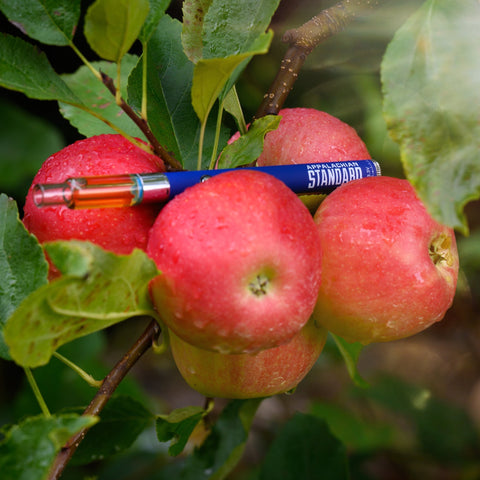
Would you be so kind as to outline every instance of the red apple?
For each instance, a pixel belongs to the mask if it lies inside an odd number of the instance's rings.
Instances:
[[[145,249],[149,230],[153,224],[160,208],[155,205],[149,205],[126,208],[115,208],[71,210],[64,206],[39,208],[33,202],[33,186],[38,183],[60,183],[71,177],[134,173],[142,173],[164,171],[164,163],[156,156],[146,152],[120,135],[113,134],[109,135],[104,134],[77,141],[51,156],[45,161],[35,177],[26,199],[23,222],[28,230],[35,235],[41,243],[48,241],[76,239],[90,241],[118,254],[128,254],[135,248]]]
[[[325,329],[317,327],[313,321],[309,321],[288,343],[253,354],[227,355],[198,348],[182,340],[170,332],[170,344],[175,363],[184,380],[195,390],[208,397],[215,397],[243,399],[247,398],[264,397],[286,392],[296,387],[312,368],[319,356],[326,342],[327,333]]]
[[[153,301],[166,325],[183,340],[199,347],[225,353],[249,353],[277,346],[290,340],[307,322],[313,310],[320,285],[321,271],[319,238],[313,218],[299,199],[283,182],[263,172],[241,169],[216,175],[205,182],[191,187],[168,203],[160,213],[151,231],[147,252],[163,273],[151,282],[150,289]]]
[[[349,341],[358,341],[364,343],[389,341],[410,336],[423,330],[441,319],[452,303],[455,292],[459,265],[454,232],[431,217],[407,180],[387,177],[370,177],[345,184],[338,188],[324,200],[314,217],[321,238],[322,252],[322,283],[314,314],[316,322]]]
[[[265,138],[263,151],[257,161],[258,166],[306,163],[315,163],[352,160],[371,159],[370,155],[364,143],[353,128],[339,119],[327,113],[311,108],[286,108],[279,111],[278,115],[282,117],[278,128],[268,133]]]
[[[278,128],[266,134],[262,153],[257,160],[257,165],[262,166],[328,162],[367,159],[371,157],[364,143],[353,127],[328,113],[311,108],[284,108],[279,111],[278,115],[282,117]],[[313,214],[325,196],[321,195],[305,195],[300,197]],[[228,141],[231,143],[240,137],[238,132]]]

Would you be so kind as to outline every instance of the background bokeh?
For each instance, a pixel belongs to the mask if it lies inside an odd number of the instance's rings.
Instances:
[[[243,460],[231,478],[254,480],[256,470],[278,428],[296,411],[311,412],[328,420],[331,430],[348,445],[351,462],[352,478],[378,480],[437,479],[480,479],[480,217],[479,202],[473,202],[466,207],[471,232],[469,237],[457,236],[462,267],[455,301],[443,321],[411,339],[365,347],[360,356],[358,369],[371,387],[361,388],[354,385],[333,342],[329,342],[317,364],[294,394],[270,398],[263,402],[256,418]],[[382,100],[379,73],[382,56],[396,29],[423,2],[419,0],[391,1],[369,14],[356,20],[346,30],[322,44],[309,56],[286,105],[318,108],[338,117],[355,127],[375,158],[382,164],[384,175],[403,176],[397,147],[389,138],[382,115]],[[37,169],[49,155],[81,137],[60,115],[56,103],[35,101],[11,91],[0,90],[0,191],[16,199],[21,210],[26,192]],[[286,48],[280,39],[284,31],[300,25],[334,1],[283,0],[272,24],[275,35],[270,54],[253,59],[237,86],[247,120],[252,117],[277,70]],[[161,356],[149,352],[135,367],[119,389],[140,399],[156,413],[166,413],[177,407],[203,404],[203,398],[188,387],[179,376],[168,353]],[[161,466],[169,462],[165,445],[159,444],[152,430],[142,434],[130,451],[112,461],[66,471],[65,478],[83,478],[90,473],[104,479],[165,479]],[[92,335],[63,347],[62,352],[100,379],[147,325],[145,319],[134,319],[104,332]],[[95,392],[54,358],[49,365],[36,370],[35,375],[51,411],[87,404]],[[0,425],[7,425],[25,416],[40,413],[20,368],[0,359]],[[45,50],[57,72],[73,72],[79,65],[75,56],[66,48],[51,47]],[[3,16],[0,20],[0,31],[21,35]],[[95,59],[79,30],[77,43],[89,58]],[[171,15],[181,17],[181,2],[175,1],[168,10]],[[193,437],[199,442],[204,436],[199,430]],[[226,402],[218,401],[216,411]]]

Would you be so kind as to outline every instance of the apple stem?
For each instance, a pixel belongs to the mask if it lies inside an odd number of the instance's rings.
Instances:
[[[75,372],[89,385],[95,388],[99,388],[103,382],[96,380],[89,374],[80,367],[70,360],[57,352],[53,352],[53,356],[70,368]]]
[[[28,382],[30,386],[44,416],[47,418],[51,417],[51,414],[45,401],[37,384],[32,372],[30,368],[25,367],[24,370]]]
[[[213,421],[210,415],[215,405],[215,401],[213,397],[205,397],[204,408],[205,413],[203,417],[203,423],[206,429],[210,430],[214,422]]]
[[[286,31],[281,40],[290,45],[281,62],[280,68],[275,78],[256,113],[255,118],[271,114],[276,115],[282,107],[291,90],[307,57],[318,44],[344,29],[346,25],[356,18],[363,10],[376,6],[384,0],[344,0],[322,11],[300,27]]]

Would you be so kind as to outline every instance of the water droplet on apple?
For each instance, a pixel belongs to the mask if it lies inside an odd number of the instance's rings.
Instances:
[[[68,217],[70,210],[63,208],[59,208],[58,211],[57,215],[59,219],[63,221],[63,217]],[[67,221],[68,221],[68,218],[64,220]]]
[[[284,378],[279,376],[277,377],[273,377],[269,385],[269,387],[282,388],[280,387],[286,383],[286,382]]]
[[[203,329],[206,325],[207,322],[206,321],[202,319],[197,318],[195,319],[194,319],[193,323],[196,328]]]
[[[228,330],[223,328],[222,328],[218,330],[218,334],[221,338],[222,337],[226,338],[229,334]]]
[[[386,327],[390,329],[395,329],[396,323],[394,320],[389,320],[388,322],[387,320]]]
[[[295,241],[295,237],[292,233],[290,229],[286,227],[282,227],[281,231],[282,235],[288,238],[288,240],[293,241]]]
[[[423,276],[421,272],[415,272],[414,276],[415,276],[416,281],[420,284],[423,284],[425,281]]]

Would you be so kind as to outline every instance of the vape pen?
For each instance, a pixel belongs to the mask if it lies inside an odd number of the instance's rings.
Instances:
[[[53,184],[38,184],[34,186],[33,199],[37,207],[58,206],[64,205],[70,208],[90,208],[127,207],[149,202],[166,202],[192,185],[204,181],[213,176],[232,170],[233,169],[221,169],[217,170],[187,171],[160,173],[128,174],[105,176],[70,178],[63,183]],[[282,181],[297,194],[309,194],[328,193],[341,184],[360,178],[381,175],[380,165],[375,160],[351,160],[351,161],[259,167],[246,167],[253,170],[261,171],[272,175]]]

